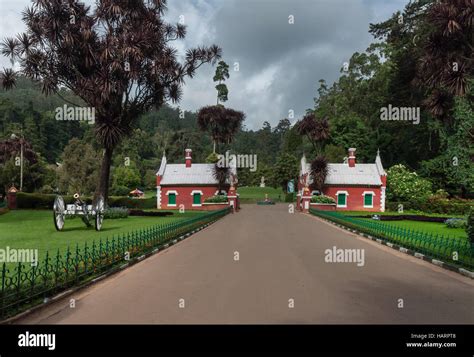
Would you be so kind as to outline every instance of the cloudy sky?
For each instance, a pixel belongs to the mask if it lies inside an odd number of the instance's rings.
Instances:
[[[274,126],[280,119],[287,117],[292,110],[295,115],[293,122],[302,116],[306,109],[313,107],[313,99],[317,91],[319,78],[331,83],[338,78],[341,66],[356,51],[364,51],[372,40],[368,30],[369,24],[386,20],[393,12],[403,9],[408,0],[168,0],[168,12],[166,16],[170,22],[184,21],[188,31],[185,41],[176,42],[176,46],[183,54],[185,49],[201,45],[217,44],[223,48],[223,58],[230,66],[230,78],[227,82],[229,90],[229,100],[225,105],[245,112],[247,117],[245,124],[248,129],[259,129],[265,120]],[[212,79],[214,68],[207,66],[200,68],[197,76],[187,81],[180,106],[187,110],[195,110],[202,106],[215,103],[216,93]],[[0,39],[22,32],[24,27],[21,21],[21,11],[29,4],[29,0],[0,0]],[[10,67],[9,60],[0,57],[0,67]],[[289,23],[290,16],[295,22]],[[238,64],[238,71],[233,70]]]

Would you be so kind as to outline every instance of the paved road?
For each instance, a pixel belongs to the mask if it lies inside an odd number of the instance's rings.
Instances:
[[[343,231],[312,216],[298,213],[290,214],[285,205],[268,206],[244,205],[240,213],[229,216],[174,246],[72,296],[76,301],[76,307],[70,309],[68,297],[18,322],[22,323],[266,323],[474,323],[474,282],[469,279]],[[365,249],[365,265],[360,267],[353,263],[326,263],[324,250],[334,247],[348,249]],[[235,252],[239,252],[239,261],[234,260]],[[398,307],[399,299],[403,299],[403,308]]]

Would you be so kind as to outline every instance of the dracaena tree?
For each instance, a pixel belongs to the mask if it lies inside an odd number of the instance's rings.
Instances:
[[[67,88],[83,99],[88,106],[95,108],[95,132],[97,140],[104,149],[96,193],[107,198],[111,163],[114,150],[124,137],[131,132],[134,122],[141,114],[154,107],[158,107],[167,101],[178,102],[182,94],[182,86],[186,77],[192,77],[200,66],[205,63],[214,64],[221,56],[221,50],[218,46],[202,47],[188,50],[183,61],[178,61],[176,49],[172,45],[174,41],[185,38],[186,28],[180,24],[173,25],[164,21],[163,17],[166,10],[166,0],[98,0],[93,8],[77,0],[33,0],[32,5],[24,10],[23,17],[27,30],[15,38],[5,38],[0,52],[18,64],[20,74],[42,83],[42,89],[45,94],[58,93],[60,88]],[[1,75],[1,81],[4,88],[9,89],[14,86],[17,73],[7,68]]]
[[[329,122],[327,118],[316,118],[314,113],[308,113],[298,122],[296,128],[299,135],[306,136],[313,146],[314,150],[320,155],[323,150],[324,146],[326,142],[330,136],[330,131]]]
[[[311,162],[310,169],[310,175],[313,181],[312,187],[322,192],[325,180],[328,174],[328,163],[327,159],[323,156],[318,156]]]
[[[204,107],[199,110],[197,119],[198,125],[201,130],[210,132],[213,142],[213,153],[215,153],[217,143],[227,144],[231,142],[233,138],[240,128],[245,118],[245,114],[242,112],[234,110],[230,108],[226,108],[222,105],[217,105]]]
[[[465,96],[469,91],[469,79],[473,79],[474,71],[474,0],[439,0],[431,5],[427,10],[425,26],[427,35],[423,47],[422,54],[418,62],[417,76],[414,83],[425,87],[428,91],[428,97],[424,103],[434,116],[440,118],[446,118],[450,109],[454,105],[453,96]]]

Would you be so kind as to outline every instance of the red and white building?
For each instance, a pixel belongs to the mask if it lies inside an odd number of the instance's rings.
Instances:
[[[379,151],[378,151],[375,159],[375,163],[356,163],[355,148],[348,149],[348,157],[345,163],[332,163],[328,164],[328,174],[325,180],[322,194],[334,198],[336,203],[335,208],[336,210],[385,212],[386,186],[387,175],[382,164]],[[298,207],[304,211],[316,205],[310,203],[311,196],[321,194],[316,191],[311,191],[312,179],[310,175],[310,162],[308,164],[304,155],[301,160],[300,175],[297,198]],[[323,205],[315,208],[327,209]],[[329,208],[334,209],[334,205]]]
[[[206,204],[204,199],[218,194],[218,182],[214,177],[214,164],[208,163],[192,163],[192,149],[185,149],[185,164],[168,164],[165,154],[163,156],[160,167],[156,174],[157,204],[157,209],[175,209],[204,210],[213,210],[230,206],[237,208],[237,195],[235,185],[231,185],[230,178],[226,183],[221,191],[227,195],[228,200],[228,204]],[[229,168],[230,170],[230,176],[236,183],[237,172],[235,166],[231,163]]]

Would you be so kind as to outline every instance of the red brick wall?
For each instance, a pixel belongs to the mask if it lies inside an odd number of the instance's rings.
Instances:
[[[202,207],[193,206],[193,195],[191,195],[191,192],[196,190],[198,191],[202,191],[201,202],[202,204],[206,198],[214,195],[217,190],[217,186],[167,186],[163,187],[162,185],[161,190],[161,209],[179,209],[181,204],[184,204],[184,208],[192,210],[193,209],[199,210],[200,209],[206,209]],[[170,191],[177,191],[176,200],[176,206],[168,206],[168,199],[167,192]]]
[[[359,187],[337,186],[332,186],[323,188],[323,193],[328,196],[333,197],[337,201],[336,191],[347,191],[349,195],[347,197],[347,208],[337,207],[336,206],[336,210],[359,211],[367,211],[380,212],[380,199],[381,191],[379,187]],[[368,208],[364,207],[364,199],[363,192],[366,191],[370,191],[374,192],[373,203],[373,208]]]

